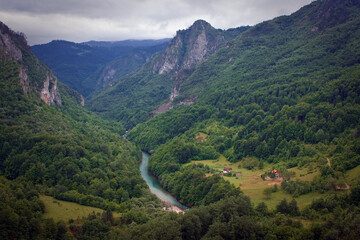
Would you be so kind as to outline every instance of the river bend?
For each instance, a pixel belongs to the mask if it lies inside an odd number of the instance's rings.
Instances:
[[[148,154],[144,152],[142,154],[142,160],[140,166],[141,175],[146,182],[149,187],[151,192],[154,194],[161,200],[169,205],[174,206],[186,211],[190,209],[186,206],[177,201],[171,194],[163,189],[158,182],[155,177],[150,174],[148,169],[149,159],[149,154]]]

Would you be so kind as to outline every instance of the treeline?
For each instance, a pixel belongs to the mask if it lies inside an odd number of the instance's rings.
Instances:
[[[59,85],[63,106],[50,107],[40,101],[36,95],[25,96],[19,83],[18,63],[12,62],[3,62],[0,67],[1,100],[0,143],[0,174],[11,180],[21,177],[33,184],[39,184],[43,193],[59,198],[80,203],[86,205],[125,211],[131,207],[124,204],[135,198],[145,197],[152,202],[148,189],[140,174],[137,163],[141,157],[141,151],[118,134],[125,130],[120,124],[102,120],[79,105],[79,95],[62,84]]]
[[[237,188],[217,175],[207,178],[204,176],[212,170],[210,168],[201,164],[196,165],[192,164],[188,165],[183,165],[193,160],[217,159],[219,155],[213,147],[205,142],[199,142],[191,133],[189,137],[182,136],[182,138],[176,137],[167,144],[160,146],[156,152],[150,157],[149,168],[153,174],[157,177],[165,189],[170,192],[178,199],[188,205],[192,206],[207,205],[216,202],[225,197],[234,196],[238,196],[241,191]]]
[[[66,228],[66,224],[63,222],[59,222],[55,223],[52,219],[43,219],[42,217],[45,207],[42,201],[39,199],[38,192],[34,185],[22,178],[12,181],[8,180],[2,176],[0,176],[0,239],[72,239]]]
[[[188,163],[192,160],[196,160],[215,159],[219,157],[219,155],[211,145],[206,144],[206,142],[203,143],[195,140],[195,136],[190,135],[189,137],[176,137],[167,143],[159,147],[157,151],[150,157],[149,167],[153,174],[160,177],[160,175],[178,171],[182,165]]]
[[[216,111],[216,109],[210,106],[204,105],[195,105],[197,106],[181,107],[175,109],[155,117],[142,124],[137,125],[128,135],[128,139],[135,142],[140,148],[148,152],[152,152],[159,146],[164,143],[168,140],[173,138],[183,133],[192,127],[197,123],[205,120],[211,117]]]
[[[191,114],[191,109],[207,108],[211,110],[211,115],[198,121],[206,124],[206,119],[217,121],[222,125],[235,130],[231,136],[223,144],[217,143],[216,149],[234,163],[247,156],[254,157],[271,162],[286,162],[295,167],[303,159],[312,158],[315,154],[311,145],[320,145],[336,146],[337,150],[329,154],[334,156],[334,169],[343,171],[353,168],[359,164],[359,140],[358,135],[360,124],[360,75],[358,57],[360,46],[358,41],[360,20],[357,7],[352,3],[342,7],[338,12],[334,12],[334,21],[323,29],[323,35],[316,31],[312,36],[308,35],[315,23],[313,18],[303,19],[312,8],[314,12],[333,7],[319,1],[291,16],[277,18],[250,29],[213,55],[196,69],[192,75],[183,82],[179,99],[197,99],[195,104],[189,107],[187,119],[195,124],[189,125],[186,120],[181,120],[187,128],[170,135],[166,133],[173,130],[171,122],[179,118],[186,110],[174,109],[172,113],[166,113],[136,127],[130,134],[130,139],[146,149],[157,148],[150,142],[161,143],[194,127],[201,131],[207,131],[197,121],[196,114]],[[342,22],[338,22],[336,16],[341,15],[343,10],[351,16]],[[300,22],[303,27],[299,27]]]
[[[254,209],[249,198],[241,194],[235,197],[225,197],[215,203],[190,209],[186,214],[179,214],[171,213],[140,223],[124,227],[125,222],[121,220],[112,221],[108,219],[109,214],[104,213],[102,216],[92,217],[83,225],[83,229],[79,229],[78,239],[84,235],[109,239],[205,239],[310,239],[356,239],[359,233],[358,227],[359,221],[359,185],[355,185],[351,193],[340,196],[334,195],[314,200],[311,205],[302,210],[298,208],[296,200],[288,201],[284,198],[273,210],[269,210],[265,203],[259,203]],[[92,228],[87,227],[91,224]]]
[[[182,168],[180,170],[174,173],[166,174],[161,174],[159,178],[165,189],[172,193],[175,197],[183,202],[188,205],[193,206],[207,205],[218,201],[224,198],[232,196],[239,196],[241,193],[240,189],[231,184],[227,181],[217,175],[209,177],[205,177],[205,174],[210,171],[201,165],[190,165]]]

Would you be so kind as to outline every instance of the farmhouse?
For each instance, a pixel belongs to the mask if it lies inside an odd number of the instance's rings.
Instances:
[[[279,177],[279,171],[275,169],[272,171],[270,172],[273,173],[274,173],[275,177],[275,179],[278,179]]]

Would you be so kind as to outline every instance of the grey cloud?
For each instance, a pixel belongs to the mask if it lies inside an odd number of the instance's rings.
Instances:
[[[0,20],[15,30],[24,32],[28,37],[30,44],[47,42],[53,39],[64,39],[77,42],[91,40],[118,40],[132,38],[153,38],[172,37],[178,29],[188,28],[196,19],[203,19],[209,22],[215,27],[224,29],[246,25],[251,25],[285,14],[290,14],[313,0],[202,0],[97,0],[0,0]]]

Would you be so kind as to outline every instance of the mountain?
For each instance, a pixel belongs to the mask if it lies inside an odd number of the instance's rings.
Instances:
[[[56,40],[46,44],[31,46],[32,51],[38,56],[40,60],[47,64],[59,78],[63,82],[85,96],[87,96],[111,83],[113,77],[123,76],[137,69],[146,62],[151,55],[158,51],[162,50],[165,46],[167,39],[162,40],[123,41],[115,42],[99,42],[93,41],[85,43],[76,43],[65,41]]]
[[[51,70],[39,62],[37,58],[31,53],[25,39],[24,35],[16,34],[4,24],[0,21],[0,58],[2,62],[7,62],[16,61],[19,65],[19,76],[22,89],[25,95],[30,95],[34,94],[39,95],[42,100],[48,105],[61,104],[61,100],[57,83],[57,78],[52,74]]]
[[[82,43],[93,47],[112,47],[119,46],[130,47],[139,48],[150,47],[165,44],[167,43],[172,39],[166,38],[162,39],[146,40],[133,40],[113,41],[90,41]]]
[[[357,1],[341,1],[316,1],[289,16],[283,16],[259,24],[249,29],[217,51],[196,68],[194,72],[182,82],[180,94],[173,102],[183,102],[196,100],[192,107],[181,108],[137,126],[129,136],[138,143],[152,143],[146,146],[139,144],[148,151],[166,140],[186,131],[205,119],[215,119],[224,123],[229,127],[236,126],[244,129],[238,132],[239,139],[249,139],[254,137],[261,142],[266,138],[260,130],[272,131],[269,124],[274,122],[274,118],[286,113],[289,120],[286,124],[295,123],[302,129],[306,125],[314,138],[318,131],[326,133],[326,140],[330,141],[347,128],[355,128],[359,121],[343,121],[351,111],[357,116],[358,92],[358,82],[357,77],[359,64],[358,55],[360,47],[358,43],[359,9]],[[331,119],[324,113],[324,119],[319,115],[324,107],[335,117]],[[154,138],[150,129],[154,130],[157,136],[163,138],[159,141]],[[186,119],[181,117],[185,113],[197,115]],[[340,125],[337,127],[333,126],[337,118]],[[323,121],[329,121],[325,125],[315,124]],[[337,111],[344,112],[344,116],[336,115]],[[169,126],[166,122],[173,123]],[[276,139],[278,135],[272,135]]]
[[[360,133],[360,5],[358,0],[318,0],[289,16],[282,16],[249,28],[224,31],[212,29],[205,21],[198,21],[190,29],[179,31],[164,51],[156,54],[138,72],[116,79],[115,85],[96,95],[104,110],[103,116],[121,119],[130,126],[139,122],[127,136],[119,136],[126,131],[119,122],[104,120],[81,106],[81,95],[60,82],[57,84],[62,104],[47,105],[39,96],[39,87],[47,80],[38,71],[29,71],[43,68],[32,54],[24,49],[28,48],[22,36],[9,30],[2,40],[0,70],[0,239],[357,239],[360,233]],[[151,193],[139,173],[140,148],[152,153],[149,160],[149,168],[163,188],[192,209],[183,214],[169,213],[163,210],[165,205]],[[102,214],[91,214],[86,218],[76,218],[58,222],[44,218],[45,207],[38,194],[53,195],[52,205],[56,209],[63,204],[63,200],[106,209]],[[179,94],[171,101],[172,109],[147,119],[160,104],[167,103],[175,86]],[[23,70],[32,73],[28,91],[24,92],[21,78]],[[36,67],[30,67],[27,61],[21,60],[19,52],[11,49],[21,49],[21,54],[32,56]],[[115,218],[111,211],[121,212],[120,216]]]
[[[23,34],[16,33],[0,22],[0,229],[0,239],[74,239],[77,227],[73,226],[71,232],[67,229],[68,222],[56,222],[52,219],[44,219],[45,206],[38,195],[46,195],[88,206],[98,207],[109,211],[120,211],[129,216],[140,215],[147,219],[145,206],[152,204],[152,211],[161,212],[162,204],[152,196],[140,174],[137,163],[141,157],[141,151],[120,135],[124,133],[123,125],[115,122],[105,121],[81,106],[83,99],[80,94],[57,80],[50,70],[32,54]],[[76,225],[85,221],[78,219]],[[128,221],[132,221],[130,216]]]
[[[274,207],[275,217],[263,221],[259,217],[258,222],[270,221],[274,223],[273,227],[283,224],[280,213],[313,221],[324,219],[320,232],[316,233],[315,227],[308,228],[309,232],[300,238],[316,239],[319,235],[341,239],[356,235],[357,231],[351,229],[359,215],[350,209],[358,209],[359,204],[354,202],[359,191],[360,149],[360,60],[360,8],[359,1],[320,0],[315,1],[289,16],[282,16],[263,22],[248,29],[216,51],[196,67],[194,71],[182,80],[178,97],[174,98],[174,103],[192,101],[191,106],[178,106],[168,112],[160,114],[133,128],[126,137],[144,150],[152,153],[149,163],[150,170],[167,190],[183,202],[195,206],[207,204],[208,198],[201,192],[208,187],[205,178],[214,181],[220,174],[250,197],[253,204],[264,210],[264,205]],[[228,233],[232,228],[225,223],[213,226],[216,230],[206,237],[221,235],[225,239],[230,239]],[[300,214],[285,210],[291,197],[293,209],[298,209],[295,202],[302,205]],[[349,222],[340,216],[339,224],[332,224],[339,212],[349,212]],[[294,224],[285,239],[297,238]],[[226,188],[221,188],[217,193],[218,199],[224,198]],[[283,238],[280,232],[270,231],[279,238]],[[277,184],[281,185],[281,191],[277,193]],[[275,196],[267,198],[266,191]],[[328,213],[322,212],[327,207]]]
[[[143,122],[151,116],[158,113],[166,111],[173,107],[172,101],[178,94],[180,86],[186,77],[188,77],[197,67],[201,63],[220,48],[227,42],[248,28],[249,27],[242,27],[225,31],[213,28],[210,24],[202,20],[197,20],[189,29],[178,31],[175,37],[170,41],[165,50],[156,54],[138,71],[130,75],[117,79],[115,85],[91,97],[87,104],[88,108],[106,118],[121,121],[128,128],[135,126],[138,122]],[[189,101],[181,104],[191,104],[192,100]]]

